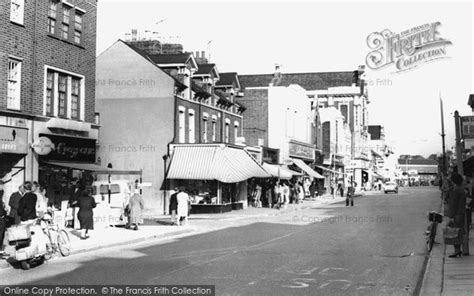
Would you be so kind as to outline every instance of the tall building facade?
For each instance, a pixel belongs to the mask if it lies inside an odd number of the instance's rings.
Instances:
[[[63,177],[72,174],[51,163],[59,162],[96,163],[96,143],[99,127],[96,123],[95,106],[95,72],[97,4],[95,0],[82,1],[74,0],[65,1],[59,0],[6,0],[0,2],[0,72],[4,78],[0,80],[0,134],[2,143],[0,147],[1,169],[0,178],[7,182],[7,196],[26,180],[37,180],[51,190],[56,189],[50,194],[58,194],[65,185]]]

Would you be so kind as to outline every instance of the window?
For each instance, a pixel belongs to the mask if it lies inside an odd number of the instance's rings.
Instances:
[[[217,132],[216,125],[217,118],[214,116],[212,118],[212,142],[216,142],[216,136]]]
[[[235,121],[234,124],[234,141],[236,141],[239,136],[239,122]]]
[[[68,118],[76,120],[84,120],[84,87],[83,78],[77,75],[62,72],[51,69],[47,69],[45,80],[44,114],[47,116],[57,116],[63,118]]]
[[[75,17],[75,30],[83,31],[82,30],[82,21],[83,15],[79,13],[76,12]]]
[[[203,142],[206,143],[208,142],[208,115],[209,114],[205,113],[203,115]]]
[[[340,110],[342,114],[344,117],[344,123],[347,123],[349,118],[348,117],[348,106],[346,105],[340,105]]]
[[[55,34],[55,30],[56,22],[54,19],[48,18],[48,33],[55,35],[53,34]]]
[[[226,119],[225,126],[225,143],[228,143],[229,142],[230,128],[230,122],[227,120]]]
[[[71,9],[68,7],[64,5],[63,6],[63,23],[69,24],[70,20],[70,15]]]
[[[178,121],[179,127],[178,125],[179,133],[179,143],[184,143],[185,141],[185,111],[184,107],[180,106],[180,108],[178,116]]]
[[[24,18],[24,0],[11,0],[10,19],[11,21],[19,24],[23,24]]]
[[[68,34],[69,30],[69,25],[63,23],[62,26],[62,38],[67,40],[69,38]]]
[[[56,19],[57,15],[57,7],[58,1],[56,0],[50,0],[49,7],[48,16],[52,18]]]
[[[54,114],[53,108],[54,104],[54,74],[51,72],[47,72],[46,92],[46,115],[51,116]]]
[[[74,78],[72,78],[71,83],[71,118],[74,119],[79,119],[79,112],[80,104],[79,106],[80,98],[80,79]]]
[[[81,42],[81,37],[82,33],[79,31],[75,31],[74,34],[74,42],[78,44],[82,43]]]
[[[83,16],[80,12],[79,14],[76,10],[75,18],[74,35],[74,42],[78,44],[82,43],[81,42],[82,32],[82,22]]]
[[[195,121],[194,110],[190,109],[192,110],[189,110],[188,124],[189,140],[189,143],[195,143]]]
[[[48,33],[49,33],[54,35],[56,31],[55,28],[56,25],[57,11],[58,2],[55,0],[51,0],[49,1],[48,20]]]
[[[60,117],[64,117],[64,119],[67,115],[67,76],[65,75],[60,74],[59,76],[58,91],[58,116]]]
[[[20,110],[21,78],[21,61],[10,59],[8,62],[8,81],[7,104],[7,108],[10,109]]]

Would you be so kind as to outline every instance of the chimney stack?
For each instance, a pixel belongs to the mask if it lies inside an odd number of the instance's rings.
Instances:
[[[204,59],[206,58],[205,51],[201,51],[201,58]]]

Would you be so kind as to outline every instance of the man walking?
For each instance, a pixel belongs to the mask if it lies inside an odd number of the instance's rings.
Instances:
[[[349,206],[349,203],[352,206],[354,206],[353,196],[354,196],[356,184],[355,182],[351,182],[349,187],[348,188],[346,198],[346,206]]]
[[[178,202],[177,197],[179,189],[175,187],[174,192],[170,197],[169,212],[171,216],[171,224],[173,225],[177,224],[176,221],[176,217],[178,205]],[[179,226],[179,223],[178,224]]]
[[[179,193],[177,195],[177,200],[178,204],[177,209],[177,225],[179,226],[182,220],[184,221],[187,226],[188,222],[188,203],[189,195],[185,192],[185,188],[184,187],[180,187],[179,189]]]

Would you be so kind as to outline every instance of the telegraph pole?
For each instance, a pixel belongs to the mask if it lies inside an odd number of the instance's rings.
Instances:
[[[456,110],[454,114],[455,122],[456,142],[456,150],[457,168],[458,174],[459,174],[463,176],[464,175],[463,166],[462,152],[461,141],[460,119],[459,112]]]
[[[444,117],[443,102],[440,95],[440,102],[441,122],[441,127],[442,147],[442,162],[443,160],[442,169],[442,176],[443,180],[446,176],[447,174],[447,161],[446,157],[445,140],[445,136]]]

